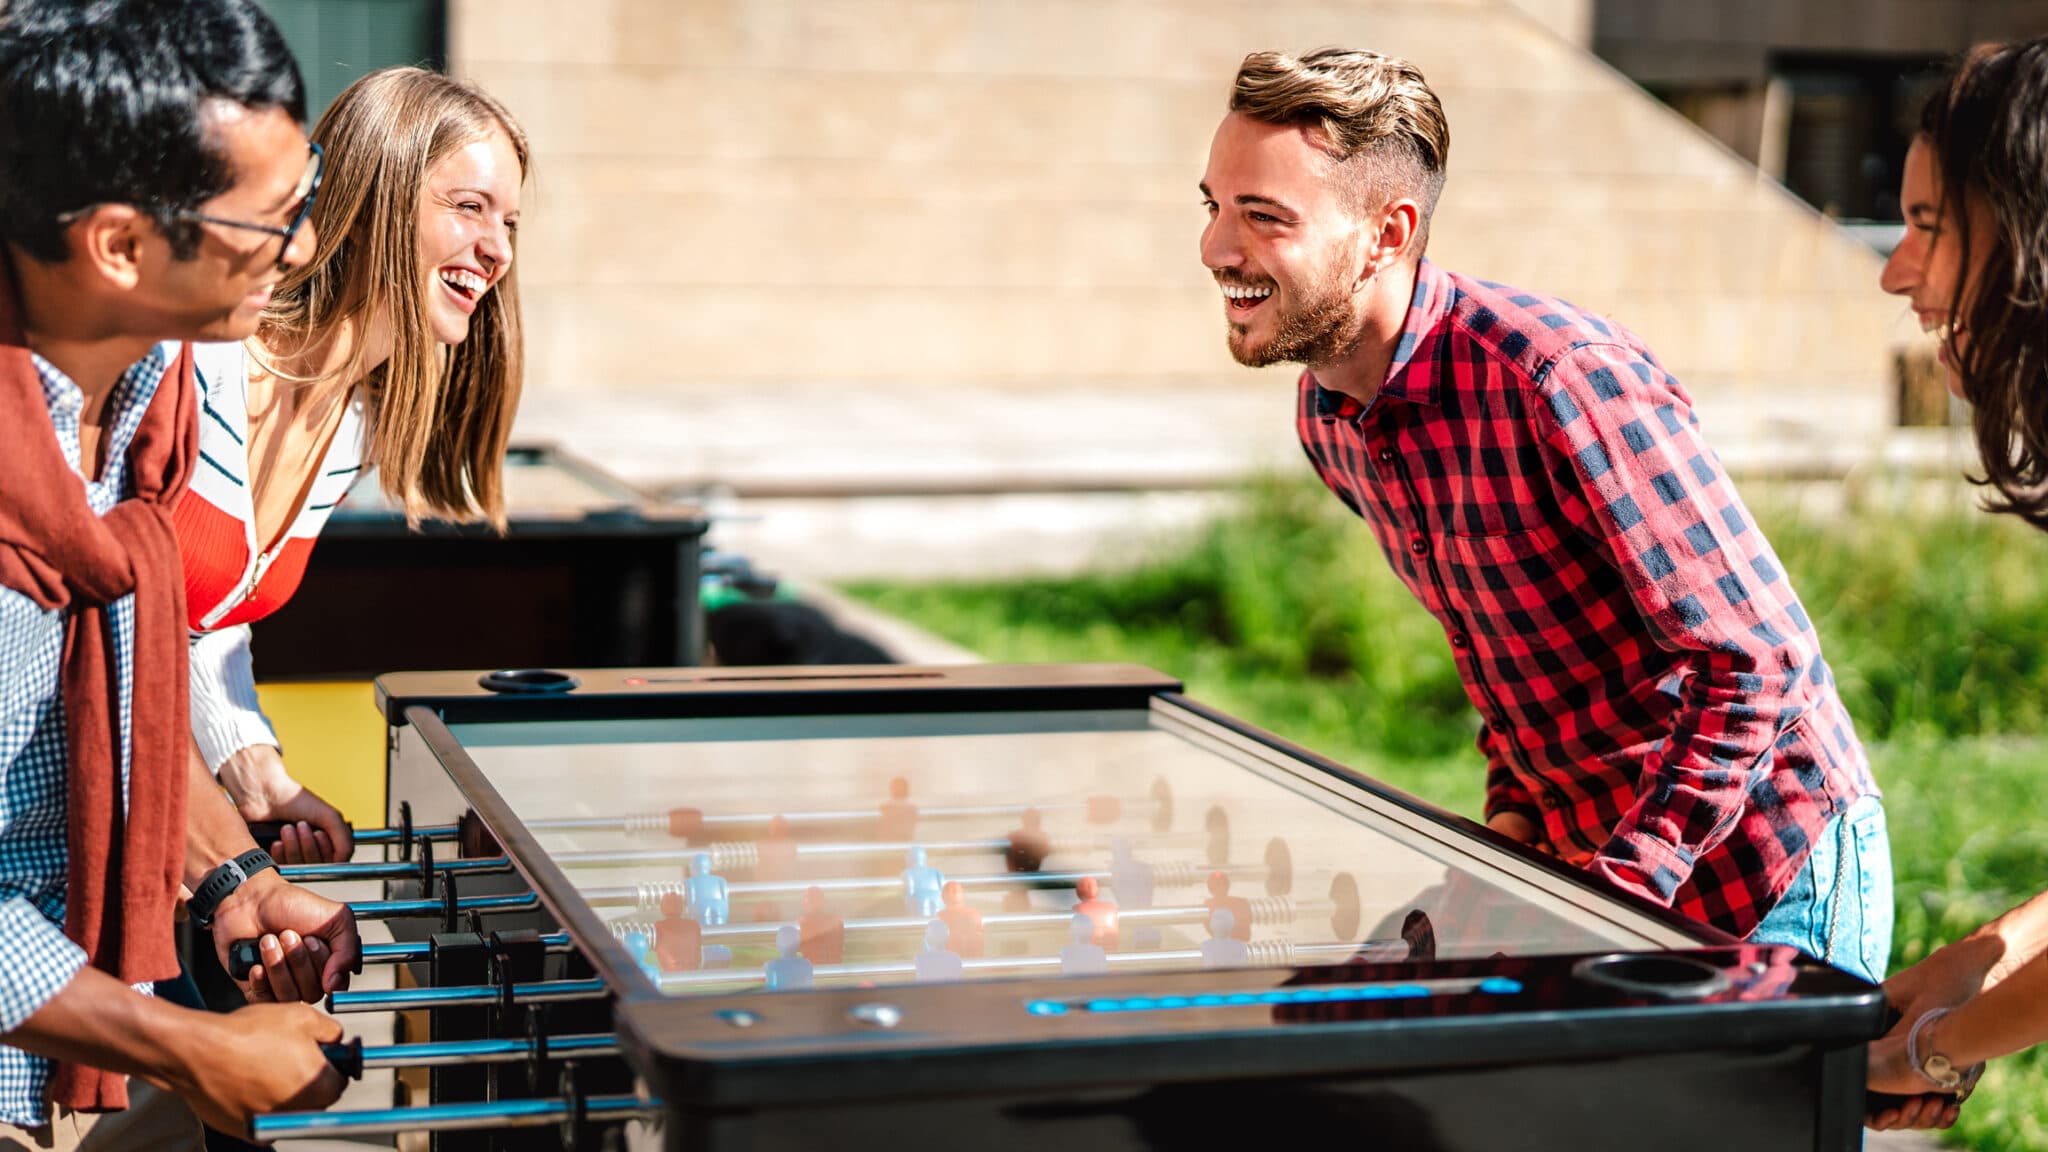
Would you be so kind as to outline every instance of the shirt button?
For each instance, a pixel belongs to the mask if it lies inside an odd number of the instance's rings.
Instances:
[[[1394,463],[1396,456],[1395,451],[1389,447],[1384,447],[1377,453],[1377,461],[1383,465],[1390,465]]]
[[[1539,803],[1540,807],[1547,811],[1554,811],[1558,805],[1557,801],[1553,795],[1546,793],[1539,797]]]
[[[1500,719],[1496,718],[1489,718],[1486,722],[1487,728],[1492,732],[1498,734],[1505,732],[1506,727]]]
[[[1421,557],[1426,556],[1429,552],[1429,544],[1426,538],[1420,535],[1412,536],[1409,545],[1409,549],[1414,556]]]
[[[1469,647],[1469,638],[1467,634],[1461,631],[1452,634],[1450,638],[1450,643],[1454,649],[1463,650]]]

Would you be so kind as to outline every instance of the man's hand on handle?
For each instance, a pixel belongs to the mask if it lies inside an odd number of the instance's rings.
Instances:
[[[203,1015],[199,1043],[163,1085],[183,1097],[206,1124],[220,1131],[248,1135],[253,1116],[275,1112],[321,1109],[335,1102],[345,1083],[319,1046],[341,1039],[341,1022],[304,1004],[254,1004],[231,1013]]]
[[[249,974],[243,988],[252,1001],[299,1001],[316,1004],[326,993],[347,989],[352,973],[360,969],[361,947],[354,916],[347,906],[326,899],[267,871],[252,878],[225,900],[214,916],[212,928],[216,950],[223,968],[232,971],[228,950],[235,940],[257,939],[259,963]]]

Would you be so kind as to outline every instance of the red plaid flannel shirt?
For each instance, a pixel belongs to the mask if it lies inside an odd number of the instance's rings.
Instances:
[[[1468,694],[1484,720],[1478,742],[1488,761],[1487,813],[1522,813],[1561,858],[1740,937],[1749,934],[1787,888],[1828,819],[1876,787],[1811,625],[1775,555],[1701,435],[1688,394],[1631,332],[1561,301],[1452,275],[1425,261],[1386,383],[1367,407],[1302,375],[1297,431],[1321,479],[1371,527],[1396,573],[1445,628]]]

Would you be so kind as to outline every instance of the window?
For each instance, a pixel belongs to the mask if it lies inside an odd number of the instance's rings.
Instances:
[[[393,65],[412,64],[439,70],[446,66],[446,0],[261,0],[299,61],[307,92],[309,124],[316,119],[347,85],[368,72]]]
[[[1895,222],[1900,219],[1897,192],[1905,154],[1917,126],[1920,106],[1938,81],[1939,59],[1922,56],[1807,55],[1779,57],[1773,71],[1787,83],[1791,95],[1785,175],[1786,185],[1817,209],[1839,219]]]

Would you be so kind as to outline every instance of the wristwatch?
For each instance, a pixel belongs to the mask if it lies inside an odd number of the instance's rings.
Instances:
[[[250,878],[277,865],[272,857],[261,849],[253,849],[217,866],[203,880],[187,903],[188,912],[201,929],[211,929],[214,915],[221,903]]]

